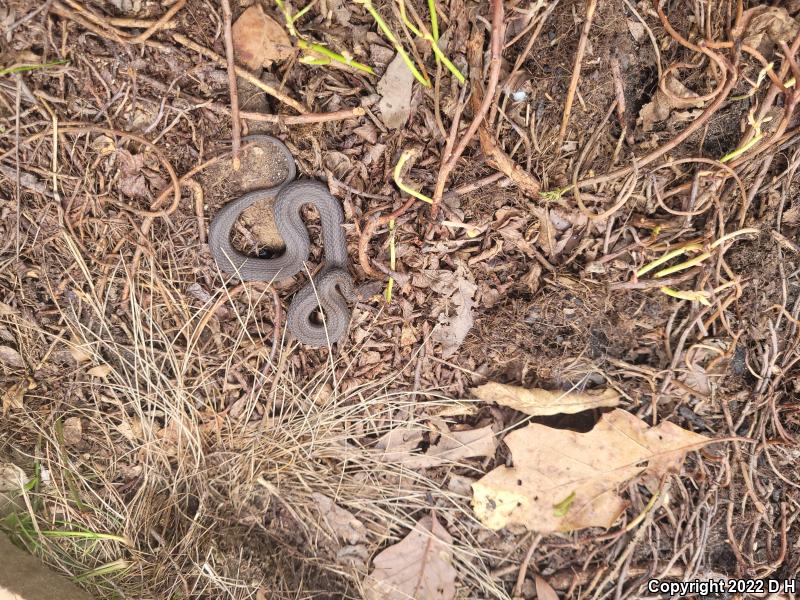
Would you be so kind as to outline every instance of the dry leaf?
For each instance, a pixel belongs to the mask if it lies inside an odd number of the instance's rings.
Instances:
[[[550,584],[540,576],[536,574],[535,579],[535,583],[537,596],[537,600],[559,600],[558,594],[556,592]]]
[[[755,48],[765,54],[770,54],[778,43],[782,41],[790,44],[797,35],[800,28],[796,20],[792,18],[784,7],[762,5],[747,10],[743,15],[742,21],[747,23],[743,43]]]
[[[645,34],[645,28],[643,24],[637,20],[627,20],[627,26],[629,31],[631,35],[637,43],[643,41]]]
[[[473,485],[473,507],[478,518],[488,527],[497,530],[509,524],[519,524],[538,532],[570,531],[593,526],[610,527],[625,509],[625,501],[617,494],[620,487],[638,475],[660,476],[679,469],[687,453],[713,441],[668,422],[652,427],[624,410],[616,409],[602,416],[591,432],[581,433],[534,424],[512,432],[504,439],[513,457],[514,467],[498,467]]]
[[[348,511],[338,506],[330,498],[316,492],[311,495],[317,504],[320,516],[336,536],[348,544],[353,545],[367,541],[366,536],[367,532],[364,524]]]
[[[496,448],[495,437],[490,425],[486,427],[470,430],[451,432],[443,432],[436,444],[432,445],[425,454],[409,455],[398,461],[409,468],[416,469],[431,468],[445,464],[454,464],[468,458],[494,456]]]
[[[489,382],[472,390],[477,398],[486,402],[494,402],[500,405],[506,406],[532,416],[540,416],[560,414],[574,414],[586,410],[605,407],[614,407],[618,405],[620,397],[613,389],[605,389],[601,393],[549,391],[542,389],[529,389],[511,385]]]
[[[87,371],[88,375],[99,378],[104,378],[114,370],[109,364],[102,364],[104,365],[99,365],[92,368]]]
[[[698,95],[690,90],[673,75],[669,74],[666,79],[665,86],[673,96],[668,96],[659,88],[655,94],[652,101],[643,106],[639,114],[639,118],[644,132],[652,131],[654,124],[668,118],[673,109],[700,108],[705,104],[702,100],[697,100]],[[681,118],[691,118],[690,113]]]
[[[462,263],[454,272],[444,270],[436,272],[437,276],[431,283],[431,289],[446,296],[451,310],[450,316],[445,312],[440,313],[438,317],[439,325],[432,334],[432,339],[442,344],[442,358],[447,359],[454,355],[460,347],[473,325],[473,309],[475,305],[473,298],[478,287],[467,278],[470,274],[469,270]],[[432,273],[428,270],[426,274]]]
[[[377,441],[375,447],[381,451],[381,459],[390,462],[394,462],[400,460],[406,456],[422,442],[426,429],[416,426],[409,426],[396,428],[383,435]]]
[[[79,445],[82,440],[82,434],[83,432],[81,419],[78,417],[69,417],[64,421],[63,428],[63,436],[65,444],[69,446],[74,446]]]
[[[387,128],[394,129],[402,127],[408,120],[411,110],[411,99],[414,76],[398,53],[392,61],[377,85],[377,92],[382,96],[378,105],[381,119]]]
[[[144,434],[141,420],[137,417],[123,417],[126,419],[115,426],[118,432],[129,441],[134,442],[144,439]]]
[[[0,316],[19,316],[19,311],[11,306],[3,302],[0,302]]]
[[[22,490],[28,484],[29,480],[23,471],[19,467],[12,463],[0,463],[0,520],[8,515],[24,509],[24,505],[19,498]]]
[[[18,351],[8,346],[0,346],[0,362],[14,368],[24,368],[25,366],[24,360]]]
[[[7,388],[2,397],[2,413],[4,417],[11,409],[22,409],[23,407],[24,394],[31,387],[30,380],[22,380],[17,383],[12,385]]]
[[[291,57],[295,53],[290,40],[282,26],[269,16],[265,14],[260,4],[256,3],[243,12],[232,26],[232,33],[235,59],[240,63],[251,69],[256,69],[269,66],[276,61],[282,61]]]
[[[452,565],[452,537],[434,517],[424,517],[417,523],[412,531],[400,542],[383,550],[373,561],[374,569],[365,582],[364,587],[364,600],[449,600],[455,597],[455,585],[456,571]]]

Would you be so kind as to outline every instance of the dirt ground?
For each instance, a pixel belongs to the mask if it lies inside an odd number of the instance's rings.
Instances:
[[[302,4],[231,0],[231,20],[218,0],[9,1],[0,11],[0,530],[100,598],[662,598],[645,586],[649,580],[795,579],[800,569],[800,184],[799,3],[795,0],[509,0],[435,0],[441,58],[432,49],[430,4],[419,0],[319,0],[293,22]],[[223,205],[247,191],[277,184],[286,170],[269,145],[246,137],[265,133],[281,139],[294,155],[300,177],[322,180],[343,206],[351,272],[357,284],[381,282],[385,293],[355,303],[348,334],[331,348],[313,349],[290,340],[285,327],[287,305],[308,278],[243,283],[219,270],[208,248],[208,224]],[[500,467],[546,473],[563,448],[538,448],[534,433],[588,434],[622,411],[650,430],[706,436],[655,477],[640,473],[602,488],[622,502],[607,526],[546,525],[528,518],[490,527],[472,485]],[[278,53],[254,66],[240,50],[247,34],[233,26],[242,142],[240,170],[233,169],[231,88],[226,61],[226,25],[259,6],[279,31],[255,45]],[[530,412],[475,390],[487,383],[553,392],[562,399],[610,392],[615,407]],[[269,200],[243,213],[231,237],[240,250],[266,258],[282,251]],[[427,534],[420,578],[411,595],[376,587],[399,546],[413,564],[414,531]],[[312,271],[322,260],[319,217],[308,209]],[[795,598],[789,591],[759,594],[733,590],[713,598]],[[549,519],[569,516],[575,493],[547,508]],[[400,43],[429,87],[414,79],[396,52]],[[529,466],[514,444],[537,448]],[[435,204],[410,197],[398,180]],[[485,431],[489,450],[474,449]],[[331,63],[319,47],[342,55]],[[433,570],[443,583],[426,588]]]

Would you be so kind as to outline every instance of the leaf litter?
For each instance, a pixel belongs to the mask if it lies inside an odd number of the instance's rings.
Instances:
[[[510,433],[503,440],[510,450],[514,467],[500,466],[473,484],[473,506],[476,516],[490,529],[499,529],[510,524],[517,524],[539,533],[570,531],[591,527],[612,527],[624,510],[627,502],[618,494],[623,485],[647,475],[656,479],[679,470],[687,453],[701,448],[714,440],[681,428],[667,421],[652,428],[633,415],[619,408],[603,415],[591,431],[580,433],[533,423]]]

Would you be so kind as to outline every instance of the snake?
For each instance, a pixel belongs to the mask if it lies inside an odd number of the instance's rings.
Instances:
[[[295,180],[296,168],[294,158],[289,149],[279,139],[265,135],[254,135],[242,138],[243,142],[265,143],[275,149],[275,156],[286,161],[287,177],[277,185],[252,191],[224,205],[210,223],[208,241],[211,253],[219,269],[244,281],[261,281],[274,282],[289,278],[305,269],[311,246],[308,231],[303,221],[301,210],[306,204],[315,207],[321,219],[324,254],[324,264],[318,273],[294,295],[287,312],[286,323],[288,333],[297,341],[312,347],[324,347],[340,341],[347,333],[351,317],[347,302],[357,300],[359,295],[348,269],[348,254],[343,227],[344,217],[342,207],[322,182],[314,180]],[[273,213],[278,232],[286,245],[283,254],[274,258],[259,258],[247,255],[235,249],[231,241],[231,232],[240,214],[259,200],[275,198]],[[313,318],[317,310],[321,310],[322,322]]]

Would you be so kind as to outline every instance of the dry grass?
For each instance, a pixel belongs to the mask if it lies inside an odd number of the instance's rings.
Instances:
[[[392,378],[343,389],[358,347],[327,358],[307,381],[297,375],[296,355],[287,347],[273,363],[256,327],[256,295],[248,297],[244,309],[231,302],[242,334],[226,342],[222,353],[208,333],[209,311],[219,297],[196,309],[165,279],[142,275],[125,311],[114,311],[93,281],[76,245],[65,242],[78,268],[57,308],[64,332],[58,338],[16,313],[2,317],[5,324],[17,330],[29,348],[47,349],[48,357],[63,357],[65,348],[80,361],[52,389],[27,393],[24,411],[14,412],[2,422],[0,453],[27,467],[28,475],[40,472],[39,483],[24,495],[31,520],[7,524],[32,549],[103,596],[178,598],[192,597],[251,598],[260,585],[271,592],[269,597],[299,597],[297,590],[313,591],[325,579],[323,590],[355,595],[367,559],[382,545],[403,536],[416,520],[434,509],[456,538],[456,564],[466,583],[484,597],[506,597],[485,571],[492,551],[482,550],[474,537],[477,528],[466,498],[443,488],[444,472],[433,478],[385,459],[372,447],[377,438],[397,426],[423,425],[407,418],[423,399],[425,415],[465,406],[434,393],[407,393]],[[324,494],[357,517],[368,528],[368,544],[358,550],[354,565],[335,560],[342,545],[321,520],[315,494]],[[80,530],[120,537],[113,540],[41,536],[40,530]],[[78,439],[64,434],[64,422],[78,416],[83,426]],[[185,315],[185,325],[167,329],[170,313]],[[103,377],[91,377],[88,370],[106,364],[111,370]],[[232,410],[220,409],[231,393],[239,396]]]

